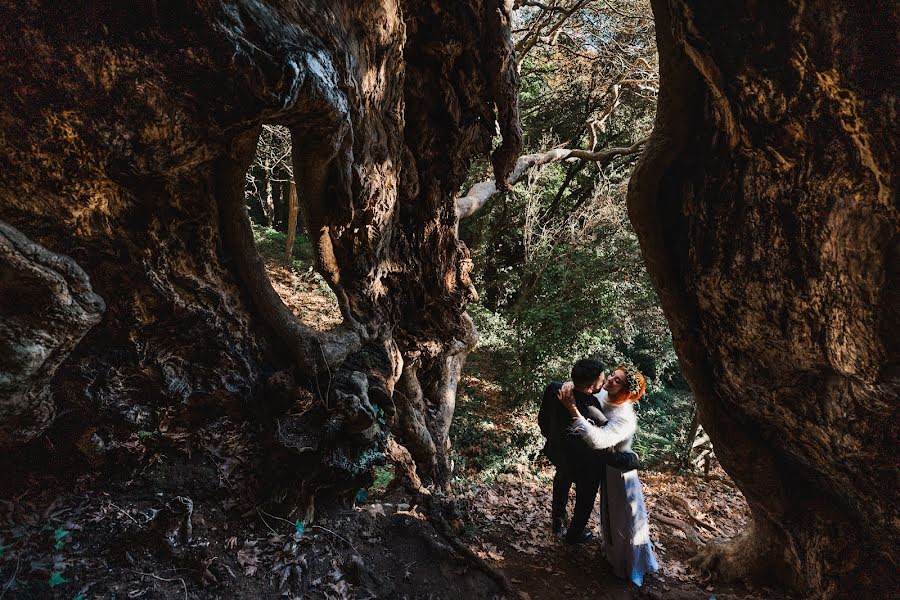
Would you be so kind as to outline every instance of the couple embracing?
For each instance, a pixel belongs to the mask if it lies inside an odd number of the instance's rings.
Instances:
[[[645,382],[641,373],[619,366],[607,378],[605,365],[597,360],[583,359],[576,362],[571,371],[572,381],[564,384],[552,383],[545,389],[538,420],[542,433],[547,440],[543,451],[557,470],[553,481],[552,522],[554,533],[561,534],[567,517],[566,510],[570,488],[574,483],[576,491],[575,508],[564,537],[568,543],[579,544],[591,538],[586,528],[598,491],[601,497],[601,520],[602,542],[606,557],[616,574],[640,586],[646,573],[655,572],[658,568],[649,534],[649,525],[641,487],[636,470],[639,461],[630,447],[638,424],[633,404],[644,394]]]

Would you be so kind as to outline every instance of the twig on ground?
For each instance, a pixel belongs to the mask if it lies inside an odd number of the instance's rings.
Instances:
[[[115,504],[107,500],[108,504],[123,514],[136,524],[139,525],[141,524],[132,516],[123,509]]]
[[[687,515],[693,523],[709,531],[718,535],[723,535],[719,530],[712,526],[707,524],[701,520],[695,515],[686,499],[676,495],[670,495],[666,497],[670,503],[682,509]]]
[[[360,554],[352,543],[348,540],[330,529],[316,525],[309,525],[307,529],[318,529],[331,534],[345,543],[358,555]],[[261,514],[261,519],[263,514],[272,518],[285,522],[293,527],[295,524],[288,520],[269,513],[257,507],[257,511]],[[277,535],[281,535],[276,533],[272,529],[264,519],[262,519],[266,526]]]
[[[256,510],[261,520],[273,535],[280,536],[268,523],[263,516],[263,514],[267,514],[269,516],[273,518],[279,518],[264,512],[257,506]]]
[[[141,576],[151,577],[160,581],[167,582],[172,582],[179,581],[183,587],[185,600],[188,600],[188,593],[186,583],[183,578],[164,578],[152,573],[146,573],[135,571],[131,571],[134,573]]]
[[[331,530],[321,526],[316,525],[312,525],[308,527],[311,529],[319,529],[329,533],[346,543],[358,556],[360,554],[355,547],[350,541]]]
[[[718,475],[710,474],[699,475],[704,481],[717,481],[721,482],[738,491],[739,491],[735,483],[729,478]]]
[[[17,556],[16,567],[14,572],[10,579],[8,580],[0,594],[0,600],[3,598],[14,582],[19,570],[20,564],[20,560]]]
[[[272,514],[265,511],[258,507],[257,506],[256,510],[261,513],[271,518],[279,520],[284,522],[293,527],[296,524],[286,519]]]

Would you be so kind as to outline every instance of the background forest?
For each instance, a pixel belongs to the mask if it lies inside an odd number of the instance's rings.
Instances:
[[[693,399],[681,375],[666,322],[645,269],[625,205],[629,177],[643,141],[652,130],[658,87],[658,66],[653,19],[648,2],[640,0],[592,1],[561,1],[548,3],[518,2],[513,30],[521,79],[520,103],[526,153],[540,154],[555,148],[577,148],[601,155],[550,162],[534,168],[508,192],[498,194],[470,218],[461,221],[460,236],[472,250],[479,301],[468,306],[480,336],[478,347],[468,358],[452,429],[457,475],[491,475],[536,458],[541,442],[535,418],[542,389],[551,380],[567,380],[571,364],[580,357],[599,357],[611,366],[621,362],[637,365],[648,378],[650,393],[637,406],[642,427],[635,446],[647,464],[681,464],[694,412]],[[257,241],[264,255],[274,258],[282,254],[290,215],[290,136],[285,128],[266,126],[259,143],[256,161],[247,174],[248,209],[256,225]],[[300,223],[290,267],[297,275],[296,285],[309,287],[318,277],[310,268],[309,248]],[[493,178],[487,160],[474,165],[460,196],[474,183]],[[611,156],[598,150],[619,149]],[[314,286],[327,295],[327,285]]]

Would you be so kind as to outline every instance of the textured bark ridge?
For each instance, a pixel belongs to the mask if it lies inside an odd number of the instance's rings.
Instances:
[[[310,497],[327,485],[355,490],[373,462],[382,461],[387,432],[377,419],[380,407],[397,437],[415,451],[424,478],[447,483],[447,438],[456,380],[475,333],[463,309],[473,296],[468,252],[456,237],[454,197],[474,156],[489,154],[498,119],[504,140],[492,158],[501,180],[510,170],[521,146],[517,104],[518,82],[509,36],[509,6],[497,0],[437,3],[406,0],[278,2],[238,1],[191,3],[5,3],[0,46],[4,64],[0,77],[0,218],[7,223],[0,232],[1,348],[19,348],[4,364],[2,444],[18,442],[47,428],[58,410],[85,415],[84,423],[109,418],[135,430],[134,406],[144,415],[213,404],[275,412],[276,441],[310,468],[296,474]],[[316,264],[338,297],[345,322],[333,331],[318,335],[298,322],[273,291],[255,251],[243,202],[243,181],[263,122],[286,125],[291,131],[301,213],[314,244]],[[20,342],[39,338],[45,359],[26,357]],[[8,289],[33,297],[34,313],[21,315],[29,306],[6,299]],[[295,382],[313,391],[317,400],[307,402]],[[35,311],[40,307],[53,308],[49,322]]]
[[[776,574],[809,595],[882,597],[895,583],[899,517],[896,502],[896,466],[898,375],[898,211],[896,191],[897,64],[893,51],[898,23],[897,4],[885,2],[853,7],[824,2],[794,4],[710,3],[654,1],[661,66],[661,90],[656,128],[630,183],[629,212],[669,321],[684,371],[696,395],[702,423],[711,436],[721,461],[746,495],[754,514],[754,526],[730,545],[707,548],[700,563],[731,577]]]
[[[0,31],[0,319],[0,445],[38,435],[58,412],[81,415],[85,430],[101,419],[133,432],[166,411],[225,404],[270,413],[274,443],[298,460],[292,473],[310,500],[327,487],[353,491],[388,443],[376,409],[418,463],[418,475],[441,486],[448,484],[447,436],[459,372],[476,335],[463,310],[473,296],[468,252],[456,237],[455,196],[472,156],[487,153],[498,122],[504,139],[491,158],[502,190],[519,154],[516,71],[509,36],[509,4],[500,0],[259,2],[254,0],[178,3],[5,2]],[[754,511],[754,526],[731,545],[707,549],[705,565],[735,577],[775,573],[814,596],[878,595],[896,570],[897,522],[895,473],[898,298],[898,219],[896,193],[897,62],[892,57],[898,21],[896,4],[884,2],[850,8],[824,2],[782,5],[654,1],[662,72],[658,122],[632,181],[628,205],[706,429]],[[322,336],[299,325],[275,294],[253,249],[241,189],[263,122],[283,124],[291,130],[302,217],[314,243],[317,266],[338,296],[345,322]]]
[[[0,222],[0,441],[18,443],[28,440],[41,431],[47,421],[53,418],[55,407],[49,397],[48,386],[58,367],[88,330],[99,322],[105,307],[103,300],[92,291],[88,277],[72,259],[55,254],[32,242],[10,225]]]

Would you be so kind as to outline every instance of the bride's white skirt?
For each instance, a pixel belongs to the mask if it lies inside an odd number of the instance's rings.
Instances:
[[[655,573],[659,569],[649,532],[649,521],[644,502],[641,483],[635,470],[624,472],[608,466],[606,482],[602,490],[601,508],[602,514],[602,538],[606,556],[617,576],[630,580],[638,586],[642,585],[645,573]]]

